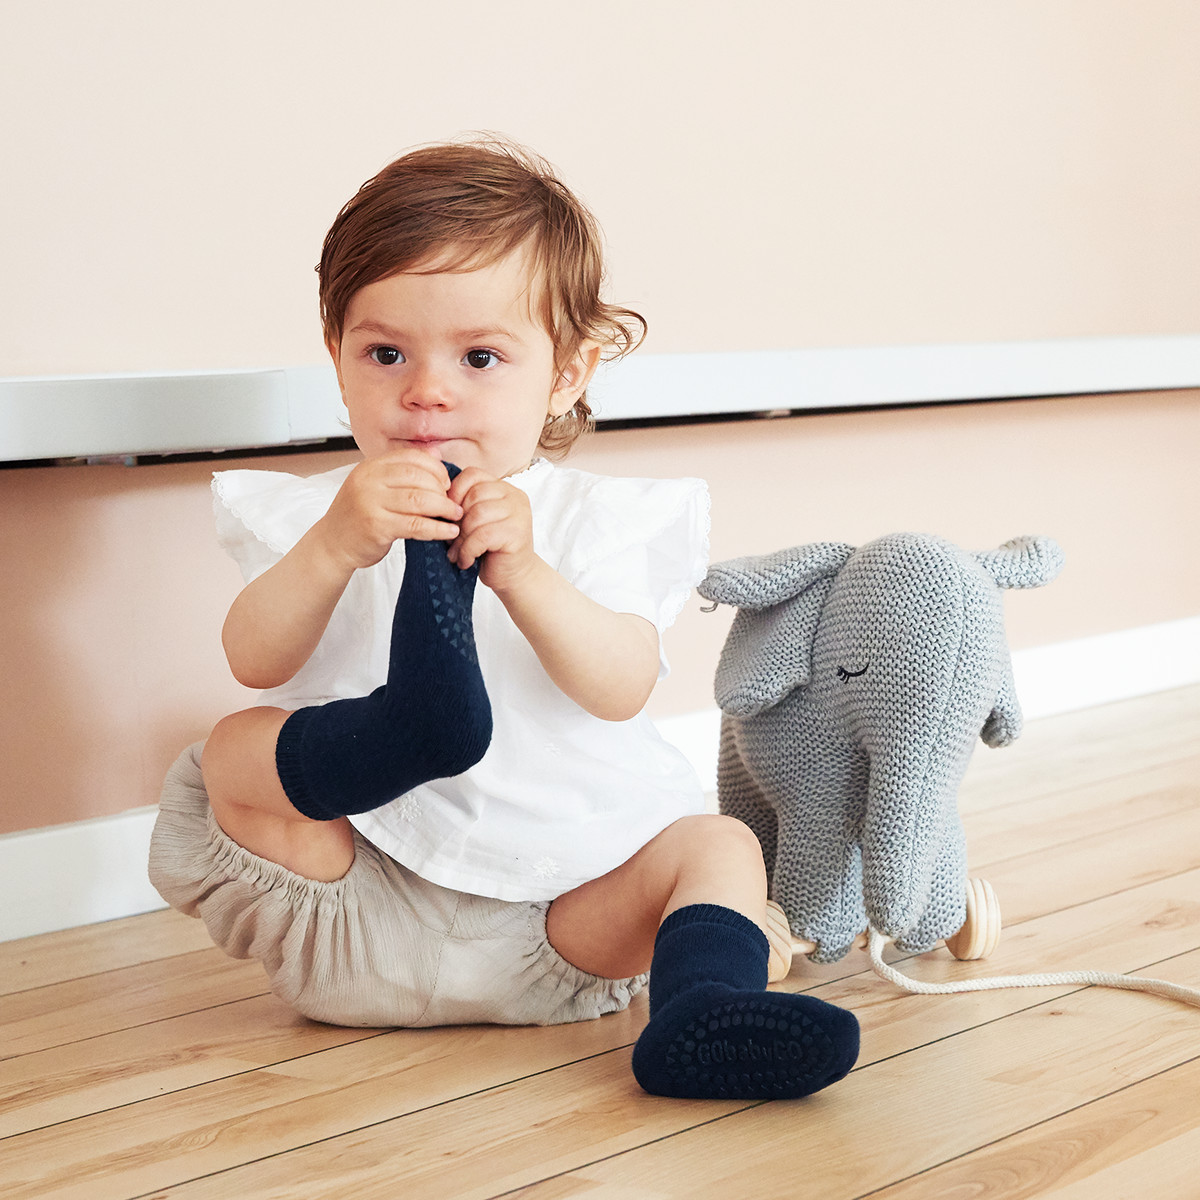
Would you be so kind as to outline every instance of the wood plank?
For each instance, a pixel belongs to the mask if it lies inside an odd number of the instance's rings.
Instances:
[[[1138,1200],[1151,1195],[1157,1200],[1194,1200],[1200,1175],[1200,1129],[1195,1128],[1196,1116],[1194,1112],[1189,1115],[1194,1127],[1182,1131],[1168,1142],[1137,1153],[1130,1158],[1106,1167],[1089,1176],[1055,1188],[1047,1194],[1047,1200],[1095,1200],[1099,1195],[1112,1200]]]
[[[792,1196],[799,1171],[806,1189],[826,1200],[855,1197],[892,1181],[912,1165],[929,1166],[1167,1068],[1196,1040],[1200,1016],[1195,1010],[1116,993],[1084,992],[854,1071],[842,1085],[804,1101],[747,1106],[733,1111],[720,1103],[671,1101],[640,1095],[627,1072],[628,1052],[609,1055],[460,1100],[447,1111],[425,1111],[173,1188],[169,1195],[188,1200],[221,1200],[228,1196],[284,1197],[300,1178],[308,1200],[354,1195],[361,1200],[406,1196],[490,1197],[562,1173],[577,1182],[717,1195]],[[1171,965],[1184,982],[1200,983],[1200,952]],[[673,1122],[686,1131],[665,1137]]]
[[[568,1176],[558,1176],[503,1195],[510,1196],[520,1196],[528,1200],[576,1200],[581,1197],[591,1200],[680,1200],[681,1192],[674,1190],[648,1190],[642,1183],[629,1187],[619,1184],[610,1184],[598,1182],[585,1184]],[[690,1196],[704,1200],[705,1194],[704,1190],[695,1190]],[[733,1197],[723,1197],[722,1200],[737,1200]]]
[[[652,1145],[570,1171],[564,1180],[584,1196],[595,1185],[666,1190],[764,1198],[795,1196],[799,1180],[805,1191],[826,1200],[852,1200],[1059,1116],[1189,1060],[1200,1035],[1200,1017],[1194,1009],[1151,998],[1093,988],[858,1070],[836,1087],[807,1101],[760,1105]],[[309,1152],[299,1151],[283,1159],[219,1176],[227,1186],[254,1188],[285,1171],[306,1172]],[[1174,961],[1164,974],[1191,987],[1200,984],[1199,951]],[[172,1193],[190,1200],[219,1195],[212,1180]],[[489,1194],[483,1185],[477,1190],[452,1175],[446,1178],[449,1193],[465,1197]],[[356,1181],[369,1154],[359,1147],[353,1163],[343,1163],[344,1177]],[[314,1200],[335,1194],[320,1184],[310,1189],[306,1177],[306,1194]],[[415,1120],[397,1123],[412,1137],[420,1126]],[[509,1183],[521,1170],[516,1164],[497,1183]],[[387,1172],[386,1160],[379,1156],[376,1169]],[[364,1197],[384,1194],[366,1189]]]
[[[970,1200],[981,1197],[1001,1197],[1016,1200],[1038,1197],[1048,1200],[1138,1200],[1149,1195],[1159,1200],[1194,1200],[1200,1175],[1200,1059],[1194,1059],[1158,1075],[877,1192],[871,1200]]]
[[[380,1123],[412,1111],[435,1109],[448,1119],[443,1105],[480,1090],[505,1086],[515,1079],[543,1079],[548,1071],[577,1060],[592,1061],[632,1042],[646,1019],[641,996],[631,1011],[568,1027],[457,1027],[427,1030],[399,1030],[181,1092],[7,1139],[0,1174],[11,1196],[52,1194],[96,1199],[140,1194],[257,1157]]]
[[[0,996],[203,949],[212,944],[202,922],[169,909],[0,943]]]
[[[1006,928],[1032,917],[1108,895],[1128,887],[1180,874],[1200,866],[1200,804],[1177,814],[1146,820],[1131,829],[1112,829],[1073,841],[1067,854],[1058,845],[992,863],[978,871],[996,888]]]
[[[267,981],[259,963],[232,959],[213,946],[205,950],[177,956],[163,962],[151,962],[19,992],[6,998],[0,1014],[0,1059],[70,1043],[267,992]]]
[[[1158,977],[1162,963],[1200,948],[1200,874],[1199,870],[1031,920],[1006,934],[993,957],[983,962],[958,962],[944,949],[897,964],[904,973],[923,982],[938,983],[996,976],[1078,970],[1093,970]],[[868,971],[818,989],[814,994],[856,1012],[863,1030],[862,1064],[883,1060],[936,1040],[945,1039],[1017,1012],[1080,991],[1077,985],[931,996],[905,994]],[[1200,1010],[1196,1010],[1200,1038]]]
[[[335,1046],[376,1036],[379,1031],[330,1026],[308,1021],[271,994],[203,1009],[169,1019],[23,1055],[0,1062],[0,1138],[24,1132],[246,1072],[263,1066],[276,1065]]]
[[[1127,774],[1134,769],[1148,769],[1195,754],[1200,728],[1200,688],[1191,686],[1029,722],[1022,736],[1012,746],[995,751],[979,744],[968,768],[960,794],[960,806],[964,812],[993,807],[1040,796],[1049,797],[1062,790]]]
[[[1117,830],[1135,831],[1140,824],[1184,814],[1200,805],[1200,755],[1136,772],[1136,782],[1125,778],[1088,783],[1057,793],[1051,806],[1041,797],[964,815],[964,823],[972,870],[982,870],[990,863],[1024,853],[1068,846],[1080,838]]]
[[[287,1151],[299,1143],[324,1140],[434,1105],[450,1104],[473,1091],[507,1084],[514,1076],[542,1072],[528,1086],[539,1091],[556,1068],[592,1058],[601,1074],[563,1086],[593,1086],[598,1077],[627,1100],[646,1101],[627,1076],[628,1048],[646,1018],[641,997],[630,1014],[553,1030],[502,1029],[402,1031],[369,1042],[314,1054],[275,1069],[195,1087],[173,1097],[153,1098],[119,1111],[7,1141],[5,1172],[41,1172],[50,1157],[63,1174],[41,1179],[41,1187],[85,1181],[94,1196],[132,1194]],[[1195,946],[1200,914],[1200,869],[1181,879],[1157,882],[1141,890],[1028,923],[1003,958],[992,964],[957,963],[946,954],[926,956],[910,964],[913,973],[938,978],[1016,969],[1046,969],[1062,961],[1064,940],[1075,944],[1078,964],[1128,970]],[[856,1009],[864,1028],[863,1064],[888,1059],[1075,990],[1005,991],[968,996],[912,997],[871,975],[835,981],[818,990],[823,997]],[[675,1106],[673,1127],[644,1123],[634,1112],[622,1129],[633,1145],[685,1129],[696,1120],[694,1106]],[[702,1106],[701,1120],[711,1119],[713,1106]]]

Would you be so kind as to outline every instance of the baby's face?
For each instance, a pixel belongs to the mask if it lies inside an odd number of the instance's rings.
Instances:
[[[583,359],[560,376],[554,366],[554,345],[531,304],[531,277],[524,255],[518,252],[483,268],[459,272],[394,275],[363,287],[350,299],[340,346],[332,351],[353,434],[361,451],[370,458],[404,447],[414,447],[463,468],[477,466],[498,479],[522,470],[533,459],[546,417],[568,411],[586,385],[589,372]]]

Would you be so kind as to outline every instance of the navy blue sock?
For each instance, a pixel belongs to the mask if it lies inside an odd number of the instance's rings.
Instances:
[[[677,910],[665,919],[657,935],[650,977],[650,1021],[634,1047],[633,1074],[643,1089],[653,1094],[682,1098],[774,1099],[806,1096],[844,1077],[853,1066],[859,1051],[859,1026],[854,1014],[811,996],[766,991],[769,946],[763,932],[743,915],[722,906],[699,904]]]
[[[275,747],[276,768],[286,795],[301,814],[320,821],[375,809],[426,781],[458,775],[484,757],[492,732],[491,708],[480,672],[473,634],[472,605],[479,564],[463,572],[448,560],[444,542],[406,541],[404,578],[394,614],[387,683],[369,695],[296,710],[283,724]]]

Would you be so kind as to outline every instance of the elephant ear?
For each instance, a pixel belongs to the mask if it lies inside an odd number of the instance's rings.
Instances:
[[[999,588],[1008,589],[1012,588],[1023,589],[1043,586],[1054,580],[1063,568],[1065,559],[1059,544],[1049,537],[1025,535],[1012,539],[997,549],[978,553],[975,557],[983,569]]]
[[[812,647],[819,617],[835,575],[854,549],[848,545],[824,543],[798,547],[758,558],[739,559],[714,567],[698,589],[709,599],[741,606],[724,645],[716,673],[715,688],[716,699],[723,712],[740,717],[751,716],[775,705],[790,691],[807,683],[811,674]]]
[[[778,604],[797,595],[816,580],[835,574],[844,564],[855,548],[845,543],[811,543],[774,552],[766,555],[737,558],[713,565],[698,587],[700,594],[711,601],[746,609],[761,610]]]

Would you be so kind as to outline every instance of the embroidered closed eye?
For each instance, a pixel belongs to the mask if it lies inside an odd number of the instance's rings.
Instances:
[[[843,683],[847,682],[852,678],[856,678],[865,674],[869,667],[869,663],[861,669],[857,671],[851,671],[841,665],[837,669],[837,674],[839,678]]]

